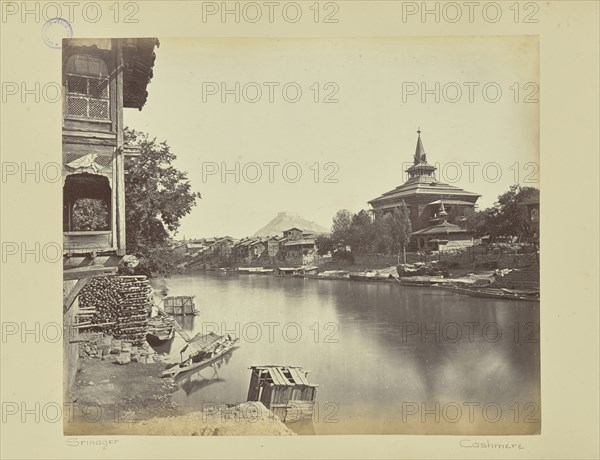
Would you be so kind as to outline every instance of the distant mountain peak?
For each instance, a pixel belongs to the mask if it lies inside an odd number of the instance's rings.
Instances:
[[[294,227],[317,234],[325,233],[329,233],[328,229],[312,221],[309,221],[303,218],[296,213],[284,211],[281,211],[269,222],[255,233],[254,236],[268,236],[281,235],[284,231]]]

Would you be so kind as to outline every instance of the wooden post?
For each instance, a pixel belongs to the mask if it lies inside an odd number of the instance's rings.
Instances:
[[[75,299],[88,282],[90,278],[80,278],[72,289],[71,289],[63,300],[63,314],[67,313],[73,304]]]
[[[114,186],[115,188],[117,210],[116,215],[117,220],[116,225],[117,255],[122,256],[126,255],[125,210],[125,193],[124,170],[124,146],[123,131],[124,127],[123,122],[123,91],[124,87],[123,78],[123,70],[122,43],[120,39],[113,39],[112,43],[115,48],[116,72],[116,124],[117,144],[115,154],[115,162],[116,178]]]

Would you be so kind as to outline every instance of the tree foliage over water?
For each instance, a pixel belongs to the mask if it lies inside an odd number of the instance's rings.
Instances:
[[[136,271],[146,274],[170,274],[176,267],[178,261],[169,244],[170,237],[177,232],[182,218],[191,212],[197,198],[201,198],[200,194],[192,191],[192,187],[185,172],[180,171],[172,165],[176,158],[165,141],[159,143],[147,134],[126,128],[124,134],[126,143],[137,145],[141,148],[140,156],[128,161],[125,168],[126,234],[127,253],[136,255],[141,261]]]

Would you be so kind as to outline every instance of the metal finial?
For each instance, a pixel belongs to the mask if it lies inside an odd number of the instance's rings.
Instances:
[[[417,132],[419,136],[420,138],[421,131],[420,127],[419,126]]]

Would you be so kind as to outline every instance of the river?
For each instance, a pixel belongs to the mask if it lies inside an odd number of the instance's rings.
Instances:
[[[318,434],[381,434],[390,433],[423,434],[527,434],[540,432],[540,358],[539,303],[470,297],[438,289],[400,286],[396,283],[309,279],[263,275],[205,273],[152,280],[156,291],[167,288],[169,295],[195,295],[199,316],[177,319],[190,334],[213,331],[240,337],[240,347],[216,366],[205,369],[182,380],[172,399],[187,410],[199,410],[215,403],[232,403],[246,401],[250,377],[249,366],[267,364],[298,365],[309,371],[309,379],[318,385],[315,412],[311,429]],[[175,358],[184,341],[177,335],[170,354]]]

